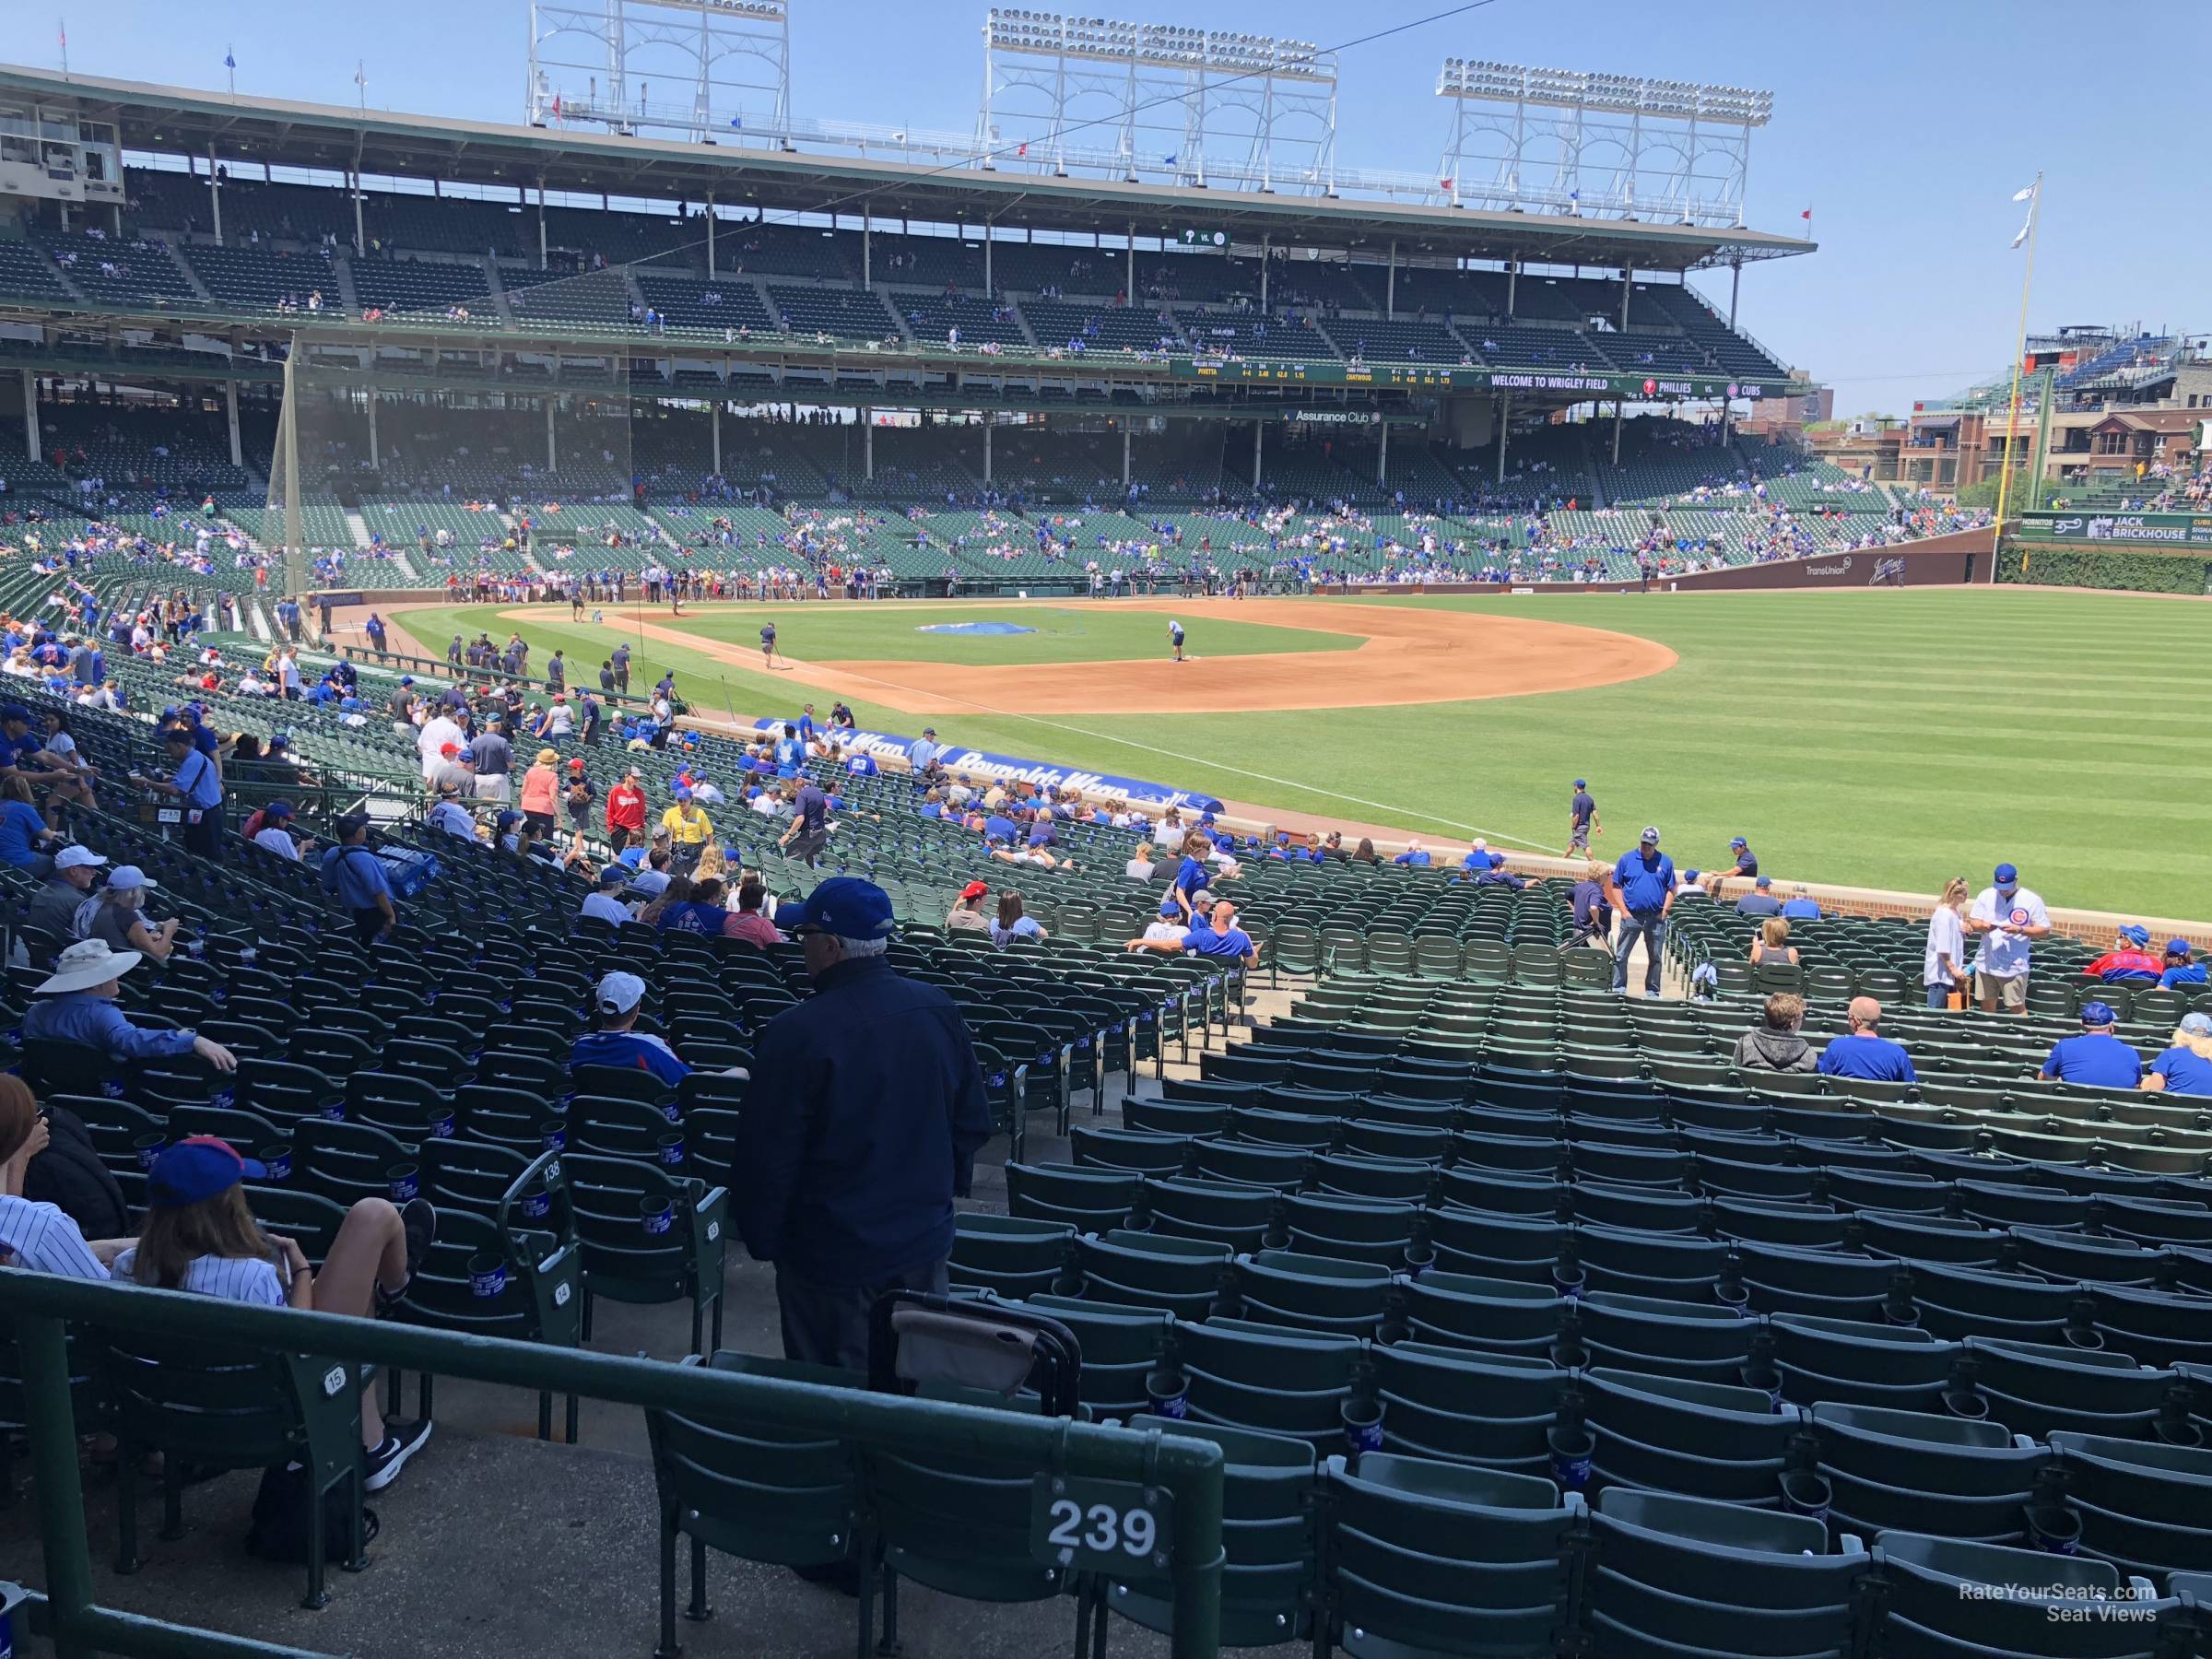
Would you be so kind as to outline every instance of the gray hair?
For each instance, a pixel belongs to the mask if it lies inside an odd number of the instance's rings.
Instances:
[[[889,940],[886,938],[871,938],[864,939],[842,935],[833,935],[838,938],[841,954],[846,959],[884,956],[887,952]]]
[[[125,888],[120,888],[111,885],[103,888],[99,896],[102,902],[120,907],[135,906],[142,901],[145,889],[143,884]]]

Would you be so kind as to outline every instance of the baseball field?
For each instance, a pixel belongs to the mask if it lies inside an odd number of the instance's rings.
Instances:
[[[572,623],[565,607],[411,607],[397,619],[433,653],[454,633],[525,634],[535,672],[558,645],[587,685],[619,639],[634,651],[633,690],[671,668],[697,712],[747,718],[846,699],[864,725],[903,734],[933,724],[946,741],[1206,791],[1261,808],[1401,829],[1445,848],[1478,833],[1504,845],[1562,847],[1571,782],[1587,777],[1606,827],[1595,850],[1614,857],[1651,821],[1682,866],[1710,868],[1742,833],[1775,875],[1924,891],[2010,859],[2052,903],[2179,916],[2212,912],[2205,731],[2212,708],[2212,606],[2183,600],[2028,590],[1929,589],[1877,592],[1182,601],[798,604],[619,611]],[[777,623],[783,665],[764,671],[757,634],[764,619]],[[1170,662],[1169,618],[1185,625],[1190,663]],[[948,632],[944,627],[979,621],[1029,631]]]

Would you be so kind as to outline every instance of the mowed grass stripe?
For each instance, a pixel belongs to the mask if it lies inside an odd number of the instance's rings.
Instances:
[[[1978,589],[1798,594],[1548,595],[1428,599],[1396,594],[1360,601],[1534,618],[1645,636],[1676,650],[1681,661],[1665,675],[1593,690],[1396,708],[1227,715],[1131,710],[1127,718],[936,717],[948,739],[1346,819],[1401,824],[1436,842],[1467,827],[1549,847],[1563,844],[1569,784],[1589,776],[1610,830],[1598,849],[1618,856],[1644,821],[1658,821],[1679,864],[1723,863],[1729,835],[1745,833],[1774,874],[1931,891],[1954,873],[1980,881],[1997,859],[2014,858],[2053,902],[2149,913],[2212,913],[2212,837],[2203,833],[2203,736],[2212,708],[2212,606],[2129,596]],[[784,677],[745,671],[650,640],[639,656],[647,680],[672,665],[704,709],[748,714],[794,710],[806,694]],[[488,608],[408,616],[425,642],[498,621]],[[587,647],[593,673],[616,631],[566,625],[527,630],[543,652],[557,639]],[[860,718],[896,732],[916,729],[916,717],[861,703]],[[1148,611],[1131,614],[1147,639],[1165,622]]]

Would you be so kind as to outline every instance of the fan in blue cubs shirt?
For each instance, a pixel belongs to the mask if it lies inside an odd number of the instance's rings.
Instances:
[[[1224,900],[1214,906],[1210,916],[1194,919],[1183,940],[1183,950],[1190,955],[1232,959],[1248,967],[1257,966],[1258,953],[1249,935],[1236,925],[1236,905]]]
[[[2108,1004],[2093,1001],[2083,1004],[2080,1010],[2081,1034],[2057,1041],[2041,1069],[2041,1078],[2088,1087],[2135,1088],[2142,1078],[2143,1065],[2137,1052],[2112,1035],[2117,1015]]]
[[[634,1030],[647,986],[639,976],[618,971],[604,975],[595,990],[594,1001],[600,1029],[574,1039],[570,1064],[571,1071],[584,1065],[602,1065],[646,1071],[672,1088],[689,1075],[690,1069],[658,1035]]]
[[[2171,989],[2206,984],[2208,976],[2206,965],[2194,960],[2193,947],[2187,939],[2173,938],[2165,947],[2163,970],[2159,982],[2161,988]]]
[[[2194,1096],[2212,1096],[2212,1015],[2194,1010],[2183,1017],[2173,1035],[2173,1045],[2157,1057],[2147,1068],[2139,1087],[2147,1091]]]
[[[1878,1036],[1881,1007],[1875,998],[1861,996],[1853,998],[1847,1008],[1848,1031],[1831,1040],[1822,1052],[1817,1066],[1819,1075],[1866,1080],[1912,1082],[1917,1080],[1910,1057],[1901,1044]]]

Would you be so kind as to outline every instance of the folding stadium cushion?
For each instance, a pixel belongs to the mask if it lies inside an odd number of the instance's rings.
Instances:
[[[1809,1517],[1616,1486],[1599,1493],[1591,1520],[1594,1547],[1584,1617],[1600,1653],[1629,1654],[1732,1654],[1743,1659],[1844,1655],[1858,1650],[1858,1586],[1870,1566],[1864,1548],[1832,1554],[1826,1524]]]
[[[1581,1513],[1580,1500],[1541,1478],[1382,1453],[1328,1459],[1323,1559],[1334,1641],[1354,1655],[1465,1651],[1466,1634],[1478,1629],[1490,1653],[1547,1653],[1568,1624],[1572,1581],[1567,1539]]]
[[[1993,1543],[2010,1543],[2024,1536],[2024,1510],[2034,1495],[2039,1474],[2050,1461],[2050,1452],[1994,1421],[1963,1419],[1955,1416],[1821,1402],[1808,1411],[1808,1423],[1818,1450],[1818,1471],[1831,1485],[1831,1526],[1868,1538],[1893,1527],[1910,1527],[1937,1535]]]
[[[2128,1587],[2114,1566],[2087,1558],[1945,1539],[1900,1531],[1883,1535],[1875,1556],[1887,1592],[1877,1638],[1888,1651],[1941,1652],[1968,1655],[2009,1655],[2018,1659],[2150,1659],[2160,1646],[2160,1626],[2177,1611],[2177,1604],[2147,1593],[2123,1602]],[[2094,1601],[2127,1608],[2127,1618],[2082,1618],[2082,1610]]]

